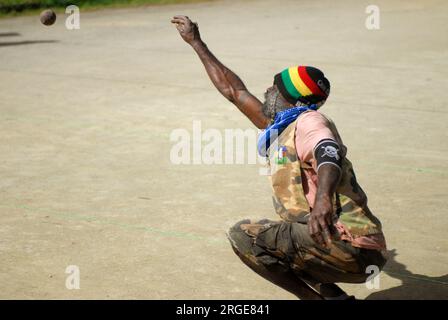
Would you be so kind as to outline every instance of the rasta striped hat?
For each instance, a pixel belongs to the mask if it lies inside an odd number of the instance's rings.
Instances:
[[[274,83],[277,87],[284,98],[290,103],[295,104],[299,101],[306,104],[316,104],[326,100],[330,91],[330,84],[328,80],[324,75],[323,72],[316,68],[309,66],[295,66],[286,69],[276,75],[275,74]]]

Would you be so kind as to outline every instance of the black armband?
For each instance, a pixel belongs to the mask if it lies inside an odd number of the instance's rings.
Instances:
[[[342,153],[341,148],[337,142],[333,140],[329,139],[324,139],[319,142],[314,149],[314,156],[317,162],[316,167],[316,173],[321,165],[326,164],[332,164],[336,166],[341,170],[342,164]]]

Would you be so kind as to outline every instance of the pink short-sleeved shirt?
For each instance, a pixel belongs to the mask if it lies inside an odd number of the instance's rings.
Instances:
[[[322,139],[330,139],[338,141],[330,129],[328,119],[317,111],[312,111],[302,114],[297,120],[295,144],[298,156],[301,162],[311,167],[302,169],[302,183],[305,195],[311,208],[314,204],[318,186],[317,165],[314,155],[314,148]],[[384,236],[381,234],[354,238],[344,226],[339,221],[335,225],[341,235],[341,239],[350,241],[353,246],[370,249],[383,250],[386,246]]]
[[[317,190],[317,178],[316,161],[314,158],[314,148],[322,139],[329,139],[336,140],[329,127],[328,120],[320,113],[316,111],[310,111],[300,116],[297,122],[296,131],[296,138],[295,142],[296,148],[300,161],[313,167],[311,169],[303,169],[302,179],[305,195],[310,206],[313,207]]]

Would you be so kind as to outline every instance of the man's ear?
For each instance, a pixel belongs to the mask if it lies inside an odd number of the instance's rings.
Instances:
[[[274,85],[276,90],[278,91],[278,99],[280,99],[285,106],[289,107],[293,107],[294,105],[292,104],[284,98],[284,97],[278,89],[276,85]]]

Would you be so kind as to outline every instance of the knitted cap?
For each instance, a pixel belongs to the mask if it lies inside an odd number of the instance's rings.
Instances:
[[[314,104],[326,100],[330,91],[330,84],[328,80],[324,75],[323,72],[316,68],[309,66],[295,66],[286,69],[276,75],[275,74],[274,83],[278,88],[283,97],[290,103],[295,104],[299,101],[308,104]]]

